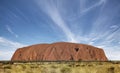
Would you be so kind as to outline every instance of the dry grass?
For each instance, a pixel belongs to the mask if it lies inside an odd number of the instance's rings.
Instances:
[[[22,63],[19,62],[10,64],[11,63],[2,63],[1,61],[0,66],[0,73],[120,73],[120,62],[118,62],[112,61],[114,62],[28,62],[24,63],[20,62]]]

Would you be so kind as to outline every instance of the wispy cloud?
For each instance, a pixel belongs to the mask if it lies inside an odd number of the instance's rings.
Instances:
[[[14,32],[13,31],[10,27],[11,26],[6,25],[6,27],[7,31],[13,35],[17,38],[19,36]]]
[[[40,3],[40,7],[45,7],[41,9],[43,9],[43,11],[45,11],[48,15],[48,17],[49,15],[55,24],[57,26],[64,32],[68,40],[68,41],[73,42],[78,42],[76,38],[75,37],[75,36],[67,26],[67,25],[63,19],[62,18],[58,10],[53,1],[45,0],[44,1],[42,5],[41,3],[43,2],[37,2]],[[45,4],[44,5],[44,3],[45,3]]]
[[[67,37],[68,41],[74,42],[78,42],[75,38],[73,33],[71,31],[67,26],[63,19],[61,17],[58,11],[57,10],[56,8],[55,10],[51,10],[47,11],[50,13],[48,13],[49,15],[58,27],[60,27],[63,31]],[[52,9],[52,8],[51,7],[51,9]]]
[[[107,56],[109,60],[120,60],[120,55],[119,52],[120,54],[120,49],[118,49],[120,46],[110,45],[112,46],[108,45],[110,46],[102,45],[101,46],[97,46],[97,47],[102,48],[104,48],[104,51]]]
[[[7,39],[3,37],[0,37],[0,60],[10,60],[10,59],[17,48],[23,47],[27,45],[21,44],[22,43],[12,41]]]
[[[25,46],[26,45],[24,45],[20,43],[11,41],[3,37],[0,37],[0,45],[9,46],[10,47],[17,48]]]
[[[92,5],[87,8],[85,8],[85,4],[86,6],[85,2],[86,4],[87,0],[80,0],[80,14],[83,15],[87,13],[97,7],[100,6],[103,7],[107,0],[100,0],[96,3]],[[101,6],[101,5],[102,5],[103,6]]]
[[[88,12],[94,8],[103,4],[104,6],[105,2],[106,2],[106,0],[99,0],[100,1],[94,4],[95,4],[87,8],[84,8],[84,6],[81,6],[81,8],[82,10],[81,10],[81,14],[84,13]],[[85,1],[80,0],[81,3],[85,3]],[[83,5],[83,4],[80,4]],[[84,5],[86,5],[84,4]]]
[[[15,51],[0,51],[0,60],[10,60]]]
[[[48,17],[49,15],[57,27],[58,25],[59,29],[60,27],[61,29],[65,34],[68,40],[68,41],[73,42],[84,42],[82,41],[87,42],[89,40],[90,41],[91,39],[92,38],[88,39],[88,38],[87,36],[85,41],[85,39],[78,39],[81,38],[86,38],[84,37],[80,37],[82,36],[73,33],[72,30],[66,25],[70,25],[66,23],[62,17],[64,17],[60,12],[56,4],[55,5],[55,1],[51,0],[45,0],[44,1],[40,1],[36,2],[39,3],[41,9],[48,14]],[[85,5],[85,2],[87,1],[84,1],[80,0],[80,3],[81,6],[79,7],[81,8],[80,11],[81,13],[79,14],[83,14],[87,12],[88,12],[94,8],[103,4],[104,5],[106,1],[107,0],[100,0],[96,3],[93,5],[87,8],[84,8]],[[84,3],[84,4],[81,4],[82,3]],[[70,19],[69,17],[68,19]]]

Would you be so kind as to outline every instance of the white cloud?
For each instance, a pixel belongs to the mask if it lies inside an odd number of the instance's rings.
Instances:
[[[50,16],[57,26],[61,28],[67,37],[69,41],[73,42],[77,42],[77,41],[74,36],[74,35],[71,31],[67,26],[66,24],[62,19],[58,11],[56,10],[51,10],[54,11],[49,13]]]
[[[78,42],[76,38],[75,37],[75,36],[67,26],[65,22],[62,18],[57,8],[53,2],[48,0],[45,0],[45,4],[43,4],[44,2],[41,4],[41,2],[39,2],[41,7],[45,7],[41,9],[43,9],[43,11],[45,11],[48,15],[48,17],[49,15],[55,24],[57,26],[64,32],[68,40],[68,41],[73,42]]]
[[[17,48],[25,46],[25,45],[22,44],[17,42],[14,42],[2,37],[0,37],[0,45],[7,46],[15,48]]]
[[[95,43],[92,41],[88,43],[91,45],[93,45]]]
[[[105,48],[105,52],[109,60],[120,60],[120,50],[115,50],[116,48],[113,49],[113,46],[112,48],[106,49]]]
[[[6,25],[6,30],[7,28],[8,32],[15,36],[17,39],[18,35],[14,32],[13,32],[11,28],[9,27],[11,26]]]
[[[115,29],[119,27],[117,25],[113,25],[109,27],[113,29]]]
[[[120,44],[120,42],[117,43]]]
[[[10,60],[12,56],[14,53],[14,51],[0,51],[0,60]]]
[[[0,37],[0,60],[10,60],[11,57],[17,48],[18,48],[26,46],[27,45],[24,45],[20,43],[9,40],[3,37]],[[3,47],[4,45],[4,49]]]
[[[48,14],[48,16],[50,16],[54,23],[60,28],[61,28],[61,29],[65,34],[68,40],[68,41],[73,42],[82,42],[82,41],[86,42],[91,40],[93,38],[90,37],[86,38],[86,36],[85,39],[81,39],[81,38],[85,38],[84,37],[82,37],[73,33],[72,32],[70,29],[70,27],[69,29],[67,25],[69,24],[65,24],[67,23],[63,20],[62,15],[61,16],[59,9],[58,11],[59,6],[58,8],[57,5],[56,6],[53,0],[48,1],[50,0],[39,1],[39,0],[36,2],[39,3],[40,6],[42,10]],[[100,0],[95,4],[91,6],[88,8],[84,8],[84,6],[86,2],[87,1],[84,1],[80,0],[80,3],[85,3],[80,5],[82,6],[80,6],[82,10],[80,10],[81,14],[82,14],[89,11],[90,10],[94,8],[103,4],[105,4],[106,0]]]
[[[99,2],[89,7],[89,8],[83,8],[83,6],[81,8],[82,10],[81,10],[81,13],[86,13],[87,12],[98,6],[99,6],[103,4],[106,2],[106,0],[101,0]],[[85,1],[80,0],[80,2],[85,4]],[[83,5],[83,4],[82,4]]]
[[[106,55],[109,60],[120,60],[120,55],[119,52],[120,54],[120,49],[118,49],[120,46],[110,45],[109,46],[105,45],[98,45],[96,46],[103,49]]]

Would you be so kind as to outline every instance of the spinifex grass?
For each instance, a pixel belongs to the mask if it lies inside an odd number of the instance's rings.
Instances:
[[[120,73],[120,62],[116,61],[114,61],[100,62],[96,61],[92,62],[93,61],[88,62],[90,61],[72,62],[67,62],[63,61],[55,62],[10,62],[6,61],[8,62],[2,61],[4,62],[0,62],[0,73]]]

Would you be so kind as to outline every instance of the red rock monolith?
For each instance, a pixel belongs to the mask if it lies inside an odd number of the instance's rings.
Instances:
[[[104,52],[103,49],[95,47],[90,45],[82,44],[75,43],[61,42],[56,42],[58,43],[46,44],[39,44],[30,46],[17,49],[13,56],[12,56],[11,60],[14,61],[107,61],[107,57],[106,57]]]

